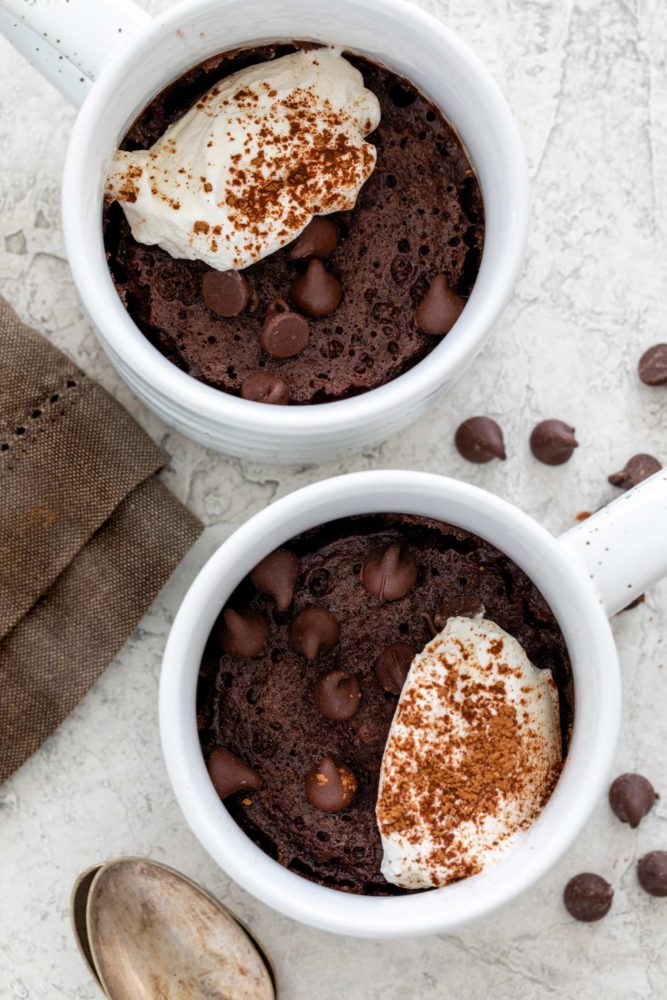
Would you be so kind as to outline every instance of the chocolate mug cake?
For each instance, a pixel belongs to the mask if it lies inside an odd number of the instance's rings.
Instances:
[[[483,248],[484,216],[480,187],[464,147],[440,110],[407,80],[362,56],[293,43],[275,43],[222,53],[186,73],[155,97],[127,132],[110,178],[104,212],[104,238],[110,270],[119,295],[137,325],[162,354],[195,378],[227,393],[273,404],[310,404],[344,399],[388,383],[422,360],[452,328],[474,286]],[[207,200],[185,235],[173,237],[174,217],[188,214],[181,199],[189,167],[179,166],[187,129],[215,116],[226,113],[223,154],[217,152],[217,135],[206,143],[222,159],[207,161],[198,176],[187,176],[188,195]],[[265,173],[266,149],[283,148],[255,108],[285,59],[302,59],[282,101],[283,70],[274,89],[291,142],[290,155],[297,161],[291,173],[283,163],[280,185]],[[233,139],[246,128],[246,118],[258,126],[249,158],[229,170],[227,193],[214,205],[213,172],[231,153]],[[326,77],[345,78],[345,96],[333,116],[331,100],[312,102]],[[237,255],[225,253],[226,226],[236,219],[244,222],[232,239]],[[144,206],[159,202],[159,226],[146,224]],[[347,112],[364,110],[352,139]],[[267,237],[265,222],[273,211],[275,225]],[[267,121],[275,110],[269,102],[261,111]],[[172,188],[161,172],[174,167]],[[315,68],[314,84],[299,86]],[[317,206],[311,217],[302,203]],[[321,106],[329,110],[323,128]]]
[[[555,785],[570,738],[574,700],[571,668],[563,636],[545,599],[515,563],[485,540],[452,525],[415,516],[380,514],[345,518],[305,532],[264,559],[230,596],[208,641],[201,666],[197,700],[200,742],[213,784],[238,824],[258,846],[287,868],[322,885],[353,893],[390,895],[443,884],[475,873],[492,861],[535,819]],[[425,841],[439,848],[423,852]]]

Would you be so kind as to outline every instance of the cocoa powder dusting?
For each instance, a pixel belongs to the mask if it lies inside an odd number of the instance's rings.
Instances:
[[[476,857],[461,828],[464,823],[478,828],[498,811],[503,799],[534,795],[531,779],[545,756],[541,735],[522,723],[508,698],[504,680],[475,680],[456,662],[451,662],[436,648],[433,654],[444,666],[440,681],[429,680],[405,691],[396,714],[399,735],[394,743],[390,767],[391,777],[378,804],[377,818],[383,836],[398,833],[416,849],[425,843],[424,828],[430,835],[418,862],[434,873],[446,866],[452,882],[478,873],[484,864]],[[551,793],[560,773],[560,765],[551,767],[545,791],[539,803],[540,810]],[[498,639],[488,645],[494,659],[503,656],[503,639]],[[518,674],[508,663],[496,663],[496,672],[502,675]],[[438,749],[424,753],[423,732],[429,731],[428,746]],[[518,827],[527,827],[537,814],[538,809]],[[497,843],[516,832],[516,828],[499,835]],[[468,649],[460,644],[462,662],[468,659]],[[435,702],[442,710],[435,716],[430,707]],[[455,721],[458,714],[464,721],[463,727]]]

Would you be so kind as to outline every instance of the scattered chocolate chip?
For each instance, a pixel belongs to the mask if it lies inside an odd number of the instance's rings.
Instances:
[[[277,405],[287,405],[289,401],[289,389],[286,383],[276,375],[258,371],[250,374],[243,382],[240,390],[242,398],[255,402]]]
[[[438,631],[442,629],[446,626],[448,620],[453,617],[464,617],[474,619],[478,619],[483,618],[486,612],[485,606],[479,597],[473,596],[461,596],[456,597],[442,605],[433,617],[433,621]]]
[[[264,617],[258,612],[249,608],[238,611],[226,607],[218,621],[218,635],[223,650],[227,653],[244,658],[251,658],[259,656],[264,649],[268,638],[268,624]]]
[[[569,460],[578,444],[574,435],[574,429],[562,421],[555,419],[547,419],[537,424],[530,437],[530,445],[532,453],[537,459],[545,464],[556,466],[564,463]]]
[[[327,259],[334,251],[336,247],[338,236],[336,227],[332,221],[323,217],[315,216],[291,246],[288,256],[293,260],[305,260],[311,258]]]
[[[336,812],[347,808],[353,800],[357,790],[357,782],[355,776],[345,765],[336,763],[330,755],[322,758],[317,765],[306,775],[305,786],[306,797],[311,805],[323,811],[330,812]]]
[[[644,384],[651,386],[662,386],[667,385],[667,344],[661,343],[649,348],[641,357],[638,366],[639,377]]]
[[[280,548],[271,553],[252,570],[250,576],[253,584],[261,592],[273,598],[278,611],[282,612],[286,611],[292,602],[294,589],[299,572],[299,563],[295,555],[286,549]]]
[[[572,917],[579,921],[586,922],[592,922],[600,919],[608,913],[611,906],[614,893],[613,888],[599,875],[592,873],[582,873],[573,877],[566,885],[563,898],[565,906]]]
[[[404,597],[413,587],[417,578],[417,567],[413,555],[404,543],[393,543],[385,547],[373,549],[366,557],[361,568],[361,580],[368,592],[382,600],[392,601]]]
[[[211,754],[207,762],[208,772],[215,789],[221,800],[242,789],[259,789],[261,782],[259,774],[227,749],[216,749]]]
[[[384,649],[375,662],[375,673],[382,688],[389,693],[395,695],[400,695],[412,661],[418,650],[407,643],[397,642]]]
[[[357,711],[361,702],[362,692],[357,678],[341,669],[335,669],[321,676],[317,680],[314,691],[314,699],[316,707],[322,716],[333,721],[342,721],[351,718]]]
[[[667,896],[667,851],[656,850],[649,853],[640,858],[637,864],[637,873],[640,884],[645,891],[653,896],[662,897]]]
[[[289,637],[292,647],[311,661],[315,660],[320,654],[330,651],[337,643],[339,636],[339,627],[336,619],[331,612],[322,607],[310,606],[297,613],[290,624]]]
[[[309,325],[307,320],[302,316],[290,310],[286,302],[281,299],[276,299],[269,307],[264,325],[261,332],[260,343],[263,350],[270,355],[277,358],[285,358],[292,357],[304,350],[309,338]]]
[[[202,285],[202,293],[206,306],[218,315],[225,317],[233,317],[238,315],[245,309],[248,304],[250,292],[246,279],[237,271],[222,271],[210,270],[204,275]]]
[[[615,779],[609,788],[609,800],[612,811],[623,822],[628,823],[633,829],[638,826],[642,818],[648,814],[657,798],[656,794],[650,782],[640,774],[632,773],[624,773]]]
[[[495,458],[506,460],[506,455],[502,430],[498,424],[490,418],[483,416],[476,416],[466,419],[458,428],[455,435],[455,444],[459,452],[467,461],[480,464],[485,463]]]
[[[629,459],[624,468],[608,477],[609,484],[628,490],[662,469],[661,463],[649,454],[640,453]]]
[[[298,308],[305,314],[312,317],[324,317],[334,312],[340,303],[342,296],[342,288],[340,283],[334,275],[327,271],[321,261],[312,257],[304,274],[297,276],[292,283],[290,290],[290,296]]]
[[[414,316],[416,324],[423,332],[433,335],[443,335],[449,332],[459,317],[465,305],[465,300],[451,290],[444,275],[439,274],[432,281],[425,295],[417,307]]]

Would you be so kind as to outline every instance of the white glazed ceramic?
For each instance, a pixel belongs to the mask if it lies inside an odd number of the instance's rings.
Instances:
[[[201,570],[177,614],[165,651],[160,692],[160,721],[162,744],[171,783],[188,823],[206,850],[238,883],[266,903],[297,920],[340,934],[386,938],[450,931],[497,908],[531,885],[555,862],[579,832],[604,788],[616,743],[620,705],[619,666],[608,619],[667,572],[667,473],[662,471],[558,539],[512,505],[473,486],[431,474],[402,471],[354,473],[312,485],[283,498],[253,517],[225,542]],[[350,895],[310,883],[267,857],[237,826],[211,786],[199,745],[194,713],[198,669],[206,640],[224,603],[243,577],[268,553],[305,529],[347,515],[388,511],[423,515],[456,524],[490,541],[514,560],[537,585],[554,611],[569,649],[575,685],[575,722],[568,757],[553,796],[521,844],[500,863],[471,878],[439,890],[411,896],[379,898]]]
[[[0,0],[0,29],[69,99],[82,104],[71,139],[63,181],[63,217],[69,262],[85,308],[112,363],[137,395],[166,421],[193,439],[236,456],[281,462],[321,460],[380,441],[418,417],[462,374],[481,348],[510,293],[522,261],[527,226],[529,197],[526,166],[516,125],[499,90],[477,58],[439,21],[404,0],[186,0],[154,21],[127,0]],[[210,55],[235,46],[294,37],[338,44],[373,57],[411,79],[443,109],[465,143],[479,176],[485,204],[486,228],[483,259],[473,293],[453,331],[420,363],[392,383],[348,400],[305,407],[274,407],[246,401],[202,385],[169,363],[143,336],[119,301],[106,265],[100,222],[105,164],[136,115],[163,86]]]

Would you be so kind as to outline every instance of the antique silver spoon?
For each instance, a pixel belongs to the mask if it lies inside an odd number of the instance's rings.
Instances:
[[[166,866],[145,858],[122,858],[87,870],[77,879],[71,896],[71,914],[75,935],[85,961],[106,996],[115,1000],[276,1000],[275,979],[268,958],[250,934],[226,908],[188,878]]]

